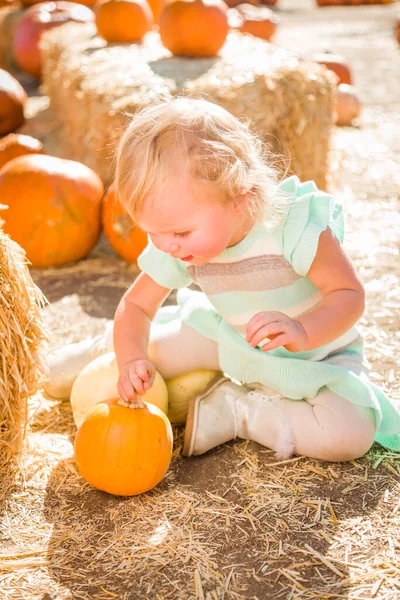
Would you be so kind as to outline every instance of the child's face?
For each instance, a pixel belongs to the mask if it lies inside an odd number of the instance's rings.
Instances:
[[[218,255],[229,246],[236,244],[244,237],[244,224],[249,220],[243,212],[243,200],[239,198],[238,202],[223,204],[218,190],[211,184],[193,183],[187,176],[175,177],[162,188],[152,191],[146,198],[143,208],[135,215],[135,219],[140,228],[148,233],[153,244],[159,249],[175,257],[195,265],[201,265]]]

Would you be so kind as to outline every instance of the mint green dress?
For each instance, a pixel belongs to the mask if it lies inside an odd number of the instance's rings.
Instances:
[[[329,227],[342,244],[344,225],[342,206],[330,195],[318,190],[313,182],[301,183],[295,175],[280,183],[278,190],[290,199],[287,214],[281,225],[271,229],[259,221],[240,243],[227,249],[204,266],[192,266],[157,249],[150,242],[138,260],[139,267],[163,287],[179,288],[176,306],[161,308],[158,312],[155,321],[162,323],[178,318],[204,336],[218,342],[220,366],[223,371],[244,384],[258,382],[278,391],[282,396],[299,401],[315,397],[320,389],[324,387],[358,405],[373,408],[376,413],[376,441],[387,448],[400,451],[400,410],[368,377],[368,368],[364,359],[363,341],[357,327],[352,327],[333,342],[310,351],[291,353],[282,347],[266,352],[250,346],[245,339],[246,325],[253,315],[262,311],[280,311],[294,318],[315,308],[322,298],[320,292],[306,276],[316,254],[320,233]],[[197,291],[186,288],[194,281],[202,291]]]

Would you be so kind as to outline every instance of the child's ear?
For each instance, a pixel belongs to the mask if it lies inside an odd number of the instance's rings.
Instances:
[[[248,207],[250,195],[250,191],[246,191],[238,194],[236,199],[234,203],[234,210],[236,214],[242,214],[248,212]]]

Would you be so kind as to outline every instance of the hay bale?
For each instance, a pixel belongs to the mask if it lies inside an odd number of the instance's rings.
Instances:
[[[43,380],[44,368],[41,359],[42,345],[45,339],[39,309],[44,303],[44,297],[32,280],[28,269],[25,254],[22,248],[0,230],[0,355],[1,359],[0,370],[0,471],[3,479],[5,469],[9,472],[22,447],[27,421],[27,399],[38,390]]]
[[[122,45],[108,45],[97,37],[93,25],[79,26],[68,24],[44,35],[42,43],[43,66],[43,87],[61,114],[71,158],[82,161],[99,173],[106,185],[112,180],[114,150],[122,130],[132,115],[143,106],[181,94],[205,97],[221,105],[239,118],[249,119],[253,128],[260,137],[268,142],[276,154],[286,156],[282,169],[297,173],[301,179],[314,179],[321,188],[325,188],[328,169],[328,159],[336,81],[330,72],[314,63],[301,62],[295,55],[252,36],[232,31],[217,58],[197,59],[174,57],[161,45],[158,33],[150,32],[140,44]]]
[[[13,53],[12,48],[15,29],[21,17],[24,12],[19,5],[0,8],[0,67],[9,70],[15,70],[17,67],[13,57]]]

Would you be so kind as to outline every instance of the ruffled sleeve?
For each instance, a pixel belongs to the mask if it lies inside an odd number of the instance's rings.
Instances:
[[[318,190],[314,182],[309,181],[302,184],[297,177],[293,176],[283,181],[279,186],[279,190],[283,194],[293,198],[288,210],[287,216],[282,229],[281,245],[284,257],[288,260],[299,275],[306,276],[315,257],[321,232],[329,227],[338,240],[343,244],[344,230],[344,220],[342,206],[329,194]]]
[[[168,254],[159,250],[150,242],[138,258],[138,265],[141,270],[146,273],[161,286],[171,289],[178,288],[183,288],[189,285],[192,281],[184,263],[180,260],[172,257]]]

